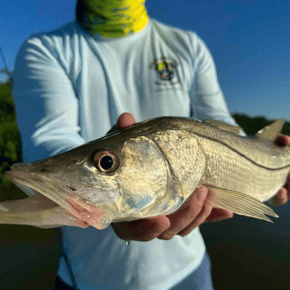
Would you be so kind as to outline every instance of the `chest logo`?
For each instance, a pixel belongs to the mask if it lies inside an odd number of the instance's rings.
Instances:
[[[150,69],[154,69],[157,74],[158,80],[155,84],[163,86],[162,85],[166,86],[175,84],[180,82],[177,77],[176,72],[176,68],[178,64],[174,59],[166,58],[162,58],[158,60],[157,59],[150,65]]]

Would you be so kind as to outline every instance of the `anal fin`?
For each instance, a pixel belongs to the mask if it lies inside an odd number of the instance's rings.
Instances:
[[[214,202],[213,200],[215,206],[229,210],[236,214],[251,217],[268,221],[273,223],[265,214],[275,217],[279,217],[271,208],[252,196],[239,192],[225,189],[205,184],[208,188],[213,190],[218,193],[214,196]]]

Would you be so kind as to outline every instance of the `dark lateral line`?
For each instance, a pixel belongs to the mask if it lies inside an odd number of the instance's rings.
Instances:
[[[206,137],[197,133],[193,133],[196,135],[203,138],[208,139],[215,142],[219,143],[227,147],[238,154],[246,159],[252,163],[260,167],[268,170],[275,171],[279,170],[284,169],[290,166],[290,164],[287,165],[283,167],[275,168],[269,168],[259,164],[254,161],[250,159],[246,156],[233,148],[226,144],[220,141],[214,139],[210,137]]]

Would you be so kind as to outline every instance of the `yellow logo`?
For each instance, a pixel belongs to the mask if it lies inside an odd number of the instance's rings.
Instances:
[[[158,85],[172,85],[180,82],[177,77],[176,74],[176,68],[178,64],[174,59],[167,58],[163,58],[159,60],[156,59],[150,66],[150,69],[154,69],[157,74],[159,80],[155,83]]]

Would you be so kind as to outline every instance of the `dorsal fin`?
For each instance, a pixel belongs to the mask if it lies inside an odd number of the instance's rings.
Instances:
[[[241,132],[239,131],[243,129],[239,126],[237,126],[231,125],[222,121],[209,119],[206,119],[202,121],[202,122],[213,127],[220,129],[224,131],[229,132],[236,135],[240,135],[238,134]]]
[[[283,127],[284,123],[284,119],[280,119],[276,121],[267,126],[266,126],[262,129],[258,131],[255,135],[256,138],[264,138],[268,139],[273,142],[274,142],[281,131]]]

